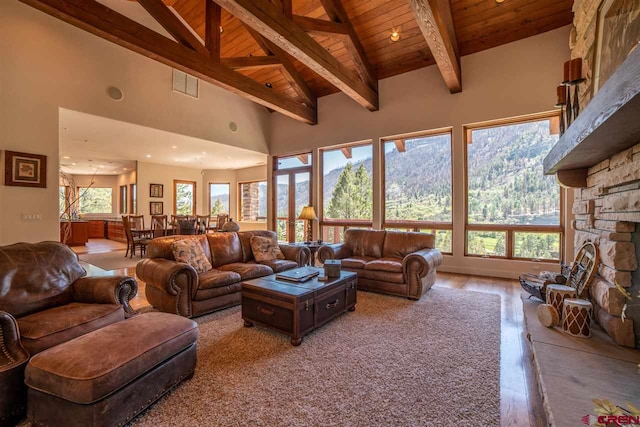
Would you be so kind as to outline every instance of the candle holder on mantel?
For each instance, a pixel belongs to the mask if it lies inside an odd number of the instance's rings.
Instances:
[[[568,101],[568,105],[572,108],[572,115],[574,120],[576,119],[580,111],[578,93],[579,95],[579,84],[585,81],[585,79],[582,74],[582,58],[576,58],[570,61],[569,84],[569,92],[572,85],[574,87],[573,106]]]
[[[563,98],[565,107],[564,109],[566,116],[565,123],[568,128],[572,121],[572,109],[570,87],[570,69],[571,59],[563,64],[563,79],[562,84],[564,87],[564,91],[565,93]],[[560,99],[560,96],[557,97]]]
[[[564,108],[566,103],[566,95],[567,91],[566,86],[562,85],[557,87],[557,102],[554,107],[559,107],[561,110],[559,127],[560,135],[563,135],[566,129],[564,114],[565,114]]]

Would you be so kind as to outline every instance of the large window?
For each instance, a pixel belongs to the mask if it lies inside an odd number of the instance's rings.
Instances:
[[[66,213],[68,214],[67,210],[68,204],[67,199],[67,195],[68,187],[62,185],[60,186],[59,187],[59,211],[61,216]]]
[[[545,156],[558,140],[558,136],[550,134],[550,116],[520,121],[504,122],[467,128],[465,133],[467,140],[467,210],[466,255],[514,258],[560,260],[562,234],[560,189],[554,177],[542,175],[542,163]]]
[[[266,222],[267,212],[267,181],[254,181],[254,182],[239,183],[240,215],[241,221]]]
[[[130,207],[129,212],[132,214],[137,214],[137,184],[130,184],[130,195],[131,193],[130,202]]]
[[[387,229],[405,230],[432,233],[436,235],[436,248],[445,253],[452,253],[452,142],[451,131],[448,129],[418,134],[399,136],[383,140],[385,184],[384,189],[384,220],[383,227]]]
[[[196,215],[196,182],[188,181],[174,180],[174,214],[179,215]]]
[[[297,219],[305,206],[311,205],[312,171],[313,156],[308,152],[290,156],[274,158],[274,190],[273,194],[275,201],[275,228],[279,242],[300,242],[305,240],[304,229],[304,220]]]
[[[355,144],[322,150],[322,216],[321,220],[322,240],[329,241],[341,241],[344,230],[349,227],[371,228],[372,224],[373,207],[372,184],[373,151],[371,142],[364,144]]]
[[[127,212],[127,187],[126,185],[122,185],[121,187],[120,185],[120,213],[122,214],[126,214]]]
[[[112,192],[112,188],[78,187],[79,200],[78,203],[78,212],[81,214],[109,214],[113,213],[112,206],[113,201]]]
[[[230,185],[231,184],[209,183],[209,209],[210,215],[229,214],[230,209],[229,207]]]

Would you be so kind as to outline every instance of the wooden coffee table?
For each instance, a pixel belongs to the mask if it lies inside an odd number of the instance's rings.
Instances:
[[[290,282],[276,279],[275,274],[265,277],[243,282],[241,292],[242,316],[245,327],[250,327],[255,324],[267,327],[290,336],[292,345],[297,346],[301,344],[303,336],[345,312],[355,310],[356,301],[357,277],[353,272],[342,271],[340,277],[332,278],[326,281],[319,281],[317,277],[301,283]]]

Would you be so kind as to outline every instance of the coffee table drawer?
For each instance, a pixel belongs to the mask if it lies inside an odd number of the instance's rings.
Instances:
[[[293,313],[291,309],[288,309],[264,302],[255,300],[251,298],[245,297],[242,301],[242,317],[277,329],[286,333],[293,333]]]
[[[345,289],[339,289],[338,291],[329,293],[318,298],[316,302],[316,312],[317,324],[321,324],[329,320],[335,316],[344,312],[345,306]]]

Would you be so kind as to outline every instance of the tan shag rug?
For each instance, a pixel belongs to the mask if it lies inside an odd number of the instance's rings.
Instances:
[[[138,426],[499,426],[500,296],[438,287],[432,289],[418,302],[390,296],[359,292],[356,311],[345,314],[307,336],[300,347],[291,347],[288,337],[260,327],[244,328],[238,307],[198,318],[200,332],[197,369],[193,378],[181,384],[133,422]]]

